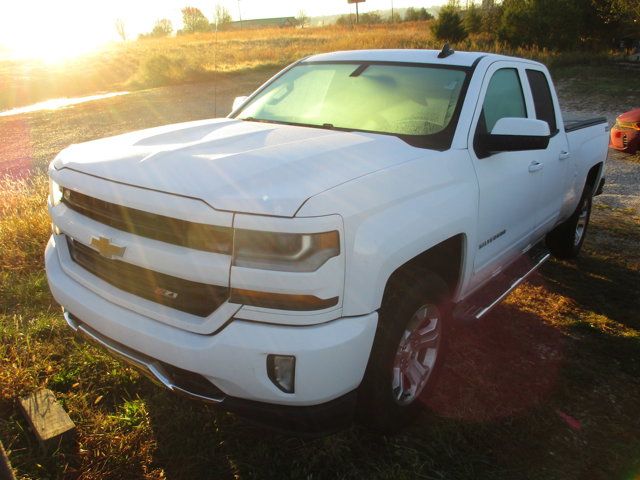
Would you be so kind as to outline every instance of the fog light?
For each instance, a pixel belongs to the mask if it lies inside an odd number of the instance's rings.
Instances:
[[[269,379],[281,390],[286,393],[294,393],[295,383],[295,357],[287,355],[279,355],[269,354],[267,357],[267,371]]]

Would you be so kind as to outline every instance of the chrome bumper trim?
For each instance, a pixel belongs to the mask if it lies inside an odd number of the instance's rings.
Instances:
[[[218,397],[205,396],[185,389],[175,384],[171,378],[171,376],[158,361],[127,348],[105,337],[90,327],[76,320],[66,309],[63,314],[66,322],[74,331],[89,341],[105,349],[111,354],[139,370],[157,384],[164,387],[173,392],[187,397],[192,399],[209,403],[221,403],[225,398],[224,396]]]

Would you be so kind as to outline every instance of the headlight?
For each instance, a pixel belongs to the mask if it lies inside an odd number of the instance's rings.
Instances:
[[[49,182],[50,190],[49,195],[49,199],[52,206],[57,206],[61,202],[63,195],[62,188],[54,180],[50,179]]]
[[[340,254],[339,235],[337,231],[310,234],[280,233],[238,229],[235,233],[234,242],[234,265],[241,267],[294,272],[309,272],[317,270],[329,259]]]

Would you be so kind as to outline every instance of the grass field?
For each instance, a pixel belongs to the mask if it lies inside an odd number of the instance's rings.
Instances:
[[[10,173],[0,183],[0,437],[20,478],[135,479],[251,478],[512,479],[640,479],[640,317],[640,218],[636,209],[614,209],[597,199],[582,257],[576,262],[552,261],[479,324],[457,330],[450,361],[435,396],[425,402],[429,408],[415,424],[397,436],[381,436],[359,425],[330,437],[307,439],[273,433],[210,407],[178,398],[156,387],[135,372],[72,336],[48,292],[41,259],[50,227],[44,206],[47,187],[43,172],[48,161],[67,144],[160,124],[213,116],[212,83],[157,88],[63,110],[0,118],[0,172]],[[44,386],[53,390],[78,426],[77,443],[44,455],[15,405],[16,398]],[[248,92],[266,78],[271,71],[257,69],[224,77],[217,87],[219,115],[227,112],[232,96]],[[623,76],[614,69],[584,67],[557,72],[575,104],[588,105],[592,98],[571,79]],[[601,101],[622,104],[634,93],[632,82],[613,91],[603,90]],[[317,47],[291,45],[299,53]]]
[[[35,61],[26,62],[12,61],[0,61],[0,111],[50,98],[65,96],[78,96],[102,91],[129,90],[160,86],[209,81],[219,72],[224,73],[282,67],[306,55],[328,51],[369,48],[442,48],[441,42],[433,39],[428,22],[364,25],[357,28],[334,26],[299,29],[270,29],[211,33],[113,44],[93,54],[53,65]],[[609,52],[561,52],[535,49],[508,49],[503,45],[473,37],[454,47],[460,50],[495,51],[540,60],[551,66],[600,64],[608,58]]]

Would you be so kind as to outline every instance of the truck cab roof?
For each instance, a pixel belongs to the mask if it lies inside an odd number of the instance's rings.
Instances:
[[[342,62],[346,61],[363,62],[397,62],[439,64],[449,66],[470,67],[483,58],[489,58],[494,61],[505,60],[523,62],[528,60],[496,54],[479,52],[456,52],[444,58],[438,58],[439,50],[411,49],[373,49],[371,50],[363,50],[341,51],[319,54],[308,57],[303,61],[308,62]],[[538,63],[531,61],[527,61],[531,63]]]

